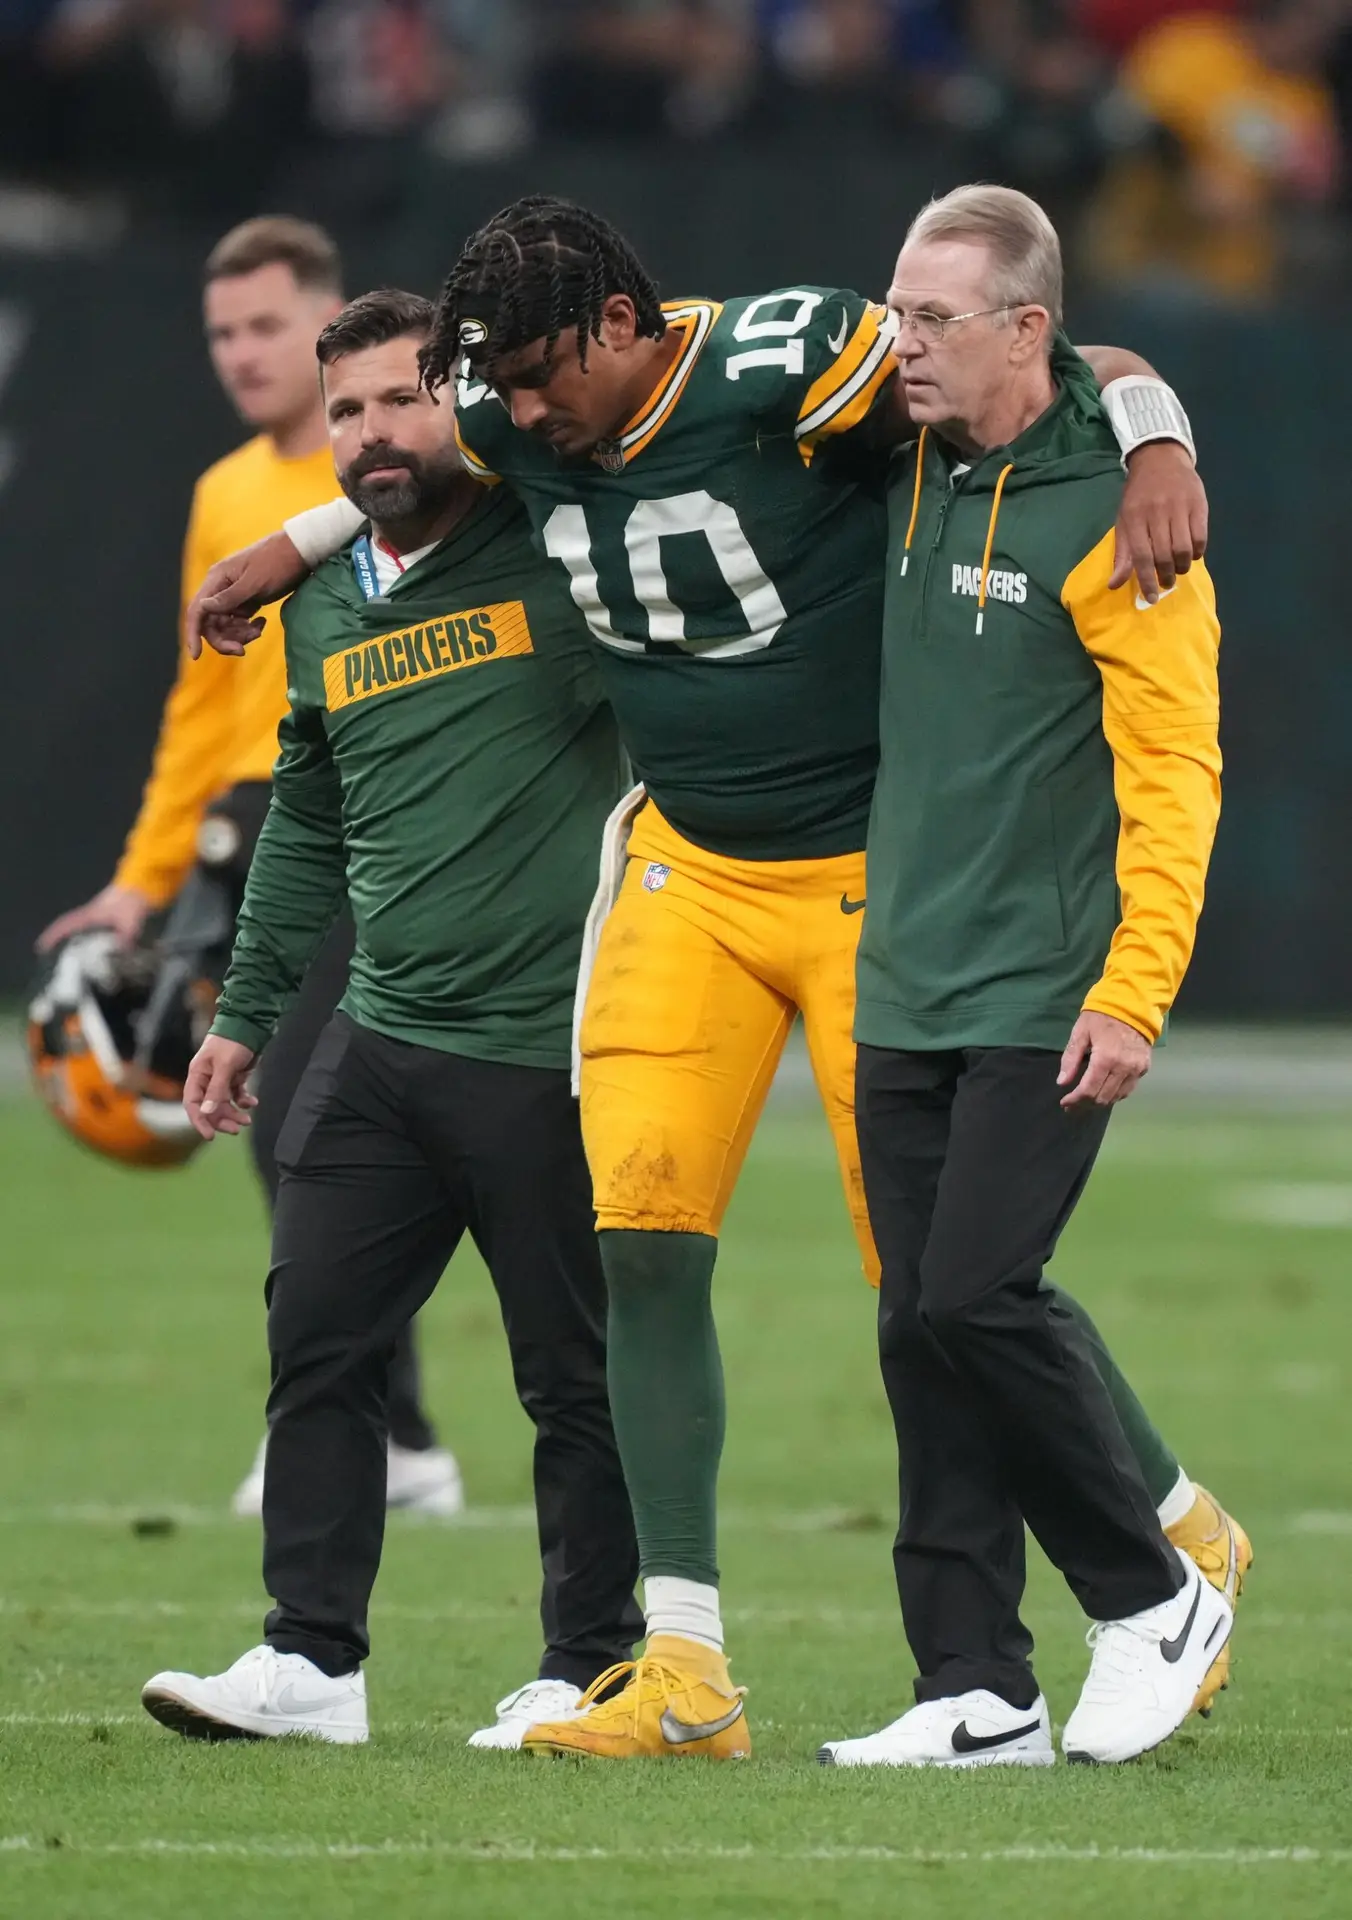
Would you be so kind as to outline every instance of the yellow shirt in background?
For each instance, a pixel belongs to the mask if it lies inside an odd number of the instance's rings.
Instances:
[[[1244,303],[1276,292],[1283,261],[1282,211],[1293,200],[1323,198],[1333,186],[1338,143],[1335,109],[1328,87],[1316,76],[1267,66],[1241,20],[1217,15],[1187,14],[1166,19],[1139,37],[1123,65],[1120,81],[1155,123],[1175,137],[1180,161],[1149,154],[1126,157],[1110,170],[1089,226],[1090,245],[1099,272],[1107,278],[1137,280],[1168,276]]]
[[[158,906],[177,893],[195,860],[198,829],[208,802],[239,782],[269,779],[277,756],[277,727],[287,708],[283,636],[278,606],[267,610],[265,630],[241,659],[221,656],[207,648],[195,663],[182,651],[177,679],[166,703],[150,775],[115,877],[117,885],[139,888]],[[196,484],[183,554],[182,585],[184,607],[211,565],[278,528],[288,517],[333,498],[336,484],[329,447],[300,458],[282,459],[267,436],[259,435],[209,468]]]

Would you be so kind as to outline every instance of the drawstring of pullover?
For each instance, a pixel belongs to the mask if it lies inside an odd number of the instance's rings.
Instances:
[[[987,584],[989,568],[1001,499],[1007,477],[1014,470],[1012,461],[1002,469],[996,482],[988,526],[987,536],[982,560],[975,631],[978,636],[982,633],[987,592]]]
[[[902,565],[900,571],[902,578],[906,575],[909,564],[909,554],[917,522],[921,494],[924,459],[928,428],[922,427],[917,445],[915,481],[911,514],[905,538]]]
[[[1014,466],[1012,461],[1002,469],[996,482],[981,565],[975,632],[980,635],[983,629],[989,569],[999,511],[1005,483]],[[915,478],[911,513],[905,537],[900,576],[905,577],[909,567],[910,552],[917,524],[922,487],[924,460],[928,428],[922,427],[917,445]]]

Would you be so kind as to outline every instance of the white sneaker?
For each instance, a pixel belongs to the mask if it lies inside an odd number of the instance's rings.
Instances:
[[[987,1690],[976,1690],[919,1704],[874,1735],[824,1744],[816,1755],[822,1765],[968,1768],[993,1765],[1050,1766],[1055,1760],[1046,1701],[1041,1694],[1029,1709],[1017,1709]]]
[[[325,1675],[305,1656],[261,1645],[250,1649],[223,1674],[201,1677],[171,1670],[157,1674],[142,1688],[142,1704],[155,1720],[187,1737],[211,1740],[247,1737],[262,1738],[302,1735],[337,1744],[360,1744],[369,1740],[365,1684],[362,1670],[336,1679]]]
[[[442,1519],[457,1518],[465,1509],[464,1487],[458,1463],[449,1451],[440,1447],[418,1452],[389,1444],[387,1456],[387,1506]],[[231,1499],[231,1513],[242,1518],[261,1518],[267,1443],[266,1435],[258,1449],[248,1474]]]
[[[1120,1621],[1094,1623],[1086,1636],[1094,1656],[1080,1698],[1064,1729],[1061,1746],[1071,1762],[1116,1763],[1129,1760],[1156,1747],[1173,1734],[1188,1715],[1201,1682],[1229,1637],[1233,1616],[1230,1604],[1201,1574],[1188,1555],[1177,1552],[1186,1576],[1183,1586],[1171,1600]]]
[[[528,1683],[497,1703],[495,1724],[472,1733],[466,1745],[474,1748],[512,1750],[520,1748],[526,1731],[533,1724],[567,1720],[578,1716],[578,1704],[583,1697],[580,1688],[560,1679],[540,1679]]]
[[[454,1519],[464,1512],[466,1501],[461,1473],[456,1459],[446,1448],[437,1447],[415,1452],[390,1442],[388,1456],[386,1505],[390,1508],[440,1519]]]

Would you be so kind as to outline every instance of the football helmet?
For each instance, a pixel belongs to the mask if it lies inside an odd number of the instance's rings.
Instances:
[[[112,933],[101,930],[74,935],[50,955],[28,1005],[27,1044],[35,1087],[59,1123],[76,1139],[99,1154],[136,1167],[163,1167],[184,1164],[202,1143],[181,1106],[186,1071],[213,1018],[217,989],[191,955],[147,943],[120,949]]]

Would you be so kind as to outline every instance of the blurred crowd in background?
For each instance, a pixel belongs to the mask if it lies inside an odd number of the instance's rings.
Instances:
[[[425,166],[471,167],[562,140],[670,147],[674,167],[686,143],[787,143],[804,162],[829,171],[834,145],[869,142],[879,158],[938,142],[968,176],[996,178],[1037,194],[1077,240],[1080,268],[1107,283],[1173,286],[1180,296],[1247,304],[1285,298],[1291,262],[1306,268],[1343,260],[1348,187],[1343,155],[1352,137],[1352,0],[0,0],[0,193],[82,200],[228,219],[268,202],[331,213],[335,202],[388,214]]]

